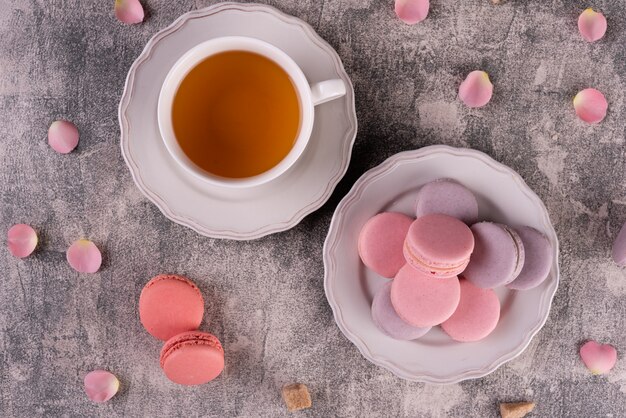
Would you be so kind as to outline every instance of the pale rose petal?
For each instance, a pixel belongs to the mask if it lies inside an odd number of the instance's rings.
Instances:
[[[404,22],[408,24],[414,24],[423,21],[427,17],[429,10],[429,0],[395,0],[395,11],[398,17]]]
[[[93,242],[85,239],[81,239],[73,243],[67,251],[67,260],[72,268],[81,273],[94,273],[98,271],[101,265],[102,259],[100,251]]]
[[[594,42],[604,37],[607,29],[607,21],[603,14],[595,12],[591,7],[581,13],[578,20],[578,28],[580,33],[585,40],[589,42]]]
[[[604,95],[599,91],[592,88],[584,89],[576,95],[573,101],[574,106],[577,116],[582,120],[588,123],[599,123],[604,119],[607,113],[608,104]]]
[[[79,141],[79,133],[77,128],[73,123],[63,120],[52,122],[48,132],[48,142],[52,149],[59,153],[66,154],[72,151],[77,145]]]
[[[84,385],[85,391],[89,399],[95,402],[100,403],[105,402],[112,398],[119,390],[119,381],[116,376],[109,372],[104,370],[96,370],[87,374],[84,379]]]
[[[31,226],[24,224],[16,224],[8,230],[7,237],[8,248],[12,255],[21,258],[27,257],[33,252],[37,245],[38,239],[36,232]]]
[[[483,71],[472,71],[461,84],[459,88],[459,97],[463,103],[470,107],[475,108],[485,106],[491,99],[493,91],[493,85],[491,82],[487,73]]]
[[[580,356],[586,367],[595,375],[608,373],[615,365],[617,358],[617,354],[616,350],[612,345],[606,344],[600,344],[591,340],[584,344],[580,349]]]
[[[124,23],[129,24],[134,24],[142,22],[144,18],[144,10],[139,0],[115,0],[115,14],[118,20]]]

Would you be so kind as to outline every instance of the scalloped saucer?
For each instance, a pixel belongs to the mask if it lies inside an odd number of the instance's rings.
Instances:
[[[130,69],[119,108],[122,153],[135,182],[143,194],[157,206],[165,216],[206,236],[242,240],[254,239],[291,228],[324,204],[347,169],[357,129],[353,88],[337,53],[304,22],[266,5],[233,3],[227,2],[185,14],[152,38]],[[334,78],[343,78],[347,88],[347,96],[316,108],[314,129],[308,147],[295,165],[277,179],[255,188],[239,189],[220,188],[194,178],[179,167],[168,153],[160,135],[157,122],[157,100],[162,83],[173,64],[191,47],[212,38],[233,35],[255,37],[280,47],[297,62],[311,83]]]
[[[466,379],[482,377],[522,353],[547,320],[552,300],[558,285],[559,277],[557,237],[544,204],[516,172],[478,151],[440,146],[430,146],[418,150],[399,153],[364,174],[339,204],[333,217],[324,247],[325,291],[336,321],[343,334],[354,343],[366,359],[389,370],[401,378],[432,383],[454,383]],[[376,328],[371,318],[370,308],[373,295],[387,280],[366,269],[360,261],[357,250],[357,240],[361,227],[372,216],[382,211],[396,211],[413,215],[415,193],[422,185],[439,178],[456,179],[475,193],[479,203],[479,218],[517,225],[529,225],[545,233],[554,248],[554,262],[548,279],[537,288],[525,291],[512,291],[504,288],[496,289],[502,305],[500,322],[494,332],[481,341],[472,343],[455,342],[436,326],[421,339],[413,341],[398,341],[386,336]]]

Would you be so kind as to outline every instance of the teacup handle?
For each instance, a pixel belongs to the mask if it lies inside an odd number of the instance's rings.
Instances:
[[[346,87],[344,81],[340,79],[333,79],[315,83],[310,86],[312,99],[314,106],[328,102],[344,96],[346,93]]]

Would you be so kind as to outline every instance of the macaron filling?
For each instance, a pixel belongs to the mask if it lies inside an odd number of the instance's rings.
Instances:
[[[190,332],[188,333],[184,333],[178,336],[174,337],[174,341],[167,342],[163,348],[160,355],[160,364],[163,369],[166,358],[173,352],[186,346],[197,345],[206,345],[214,348],[223,353],[223,348],[217,338],[209,334],[196,332]]]
[[[435,261],[427,262],[414,251],[411,248],[406,240],[403,248],[406,260],[413,267],[420,270],[430,271],[434,275],[440,274],[451,275],[457,275],[464,270],[469,262],[469,257],[454,264],[443,263],[439,263]]]
[[[524,248],[523,243],[520,236],[510,227],[501,223],[500,225],[510,236],[516,248],[516,256],[517,254],[516,264],[515,268],[511,277],[507,282],[508,283],[512,282],[516,278],[518,277],[522,270],[524,264],[525,258],[525,252]]]

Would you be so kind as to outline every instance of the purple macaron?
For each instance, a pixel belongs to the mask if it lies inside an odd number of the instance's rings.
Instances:
[[[468,224],[472,224],[476,222],[478,218],[478,204],[476,199],[472,192],[460,184],[450,179],[439,179],[423,186],[419,191],[417,195],[416,206],[416,217],[420,217],[426,215],[436,213],[444,214],[458,219]]]
[[[622,227],[617,237],[614,242],[612,250],[612,257],[615,262],[621,267],[626,267],[626,222]]]
[[[469,263],[463,273],[464,277],[477,287],[484,288],[494,288],[511,283],[520,273],[524,265],[525,253],[523,243],[519,235],[510,226],[489,222],[480,222],[471,227],[475,241],[474,251]]]
[[[432,327],[419,328],[411,325],[403,321],[397,314],[392,305],[390,296],[391,292],[392,282],[389,282],[379,289],[374,298],[371,311],[373,320],[377,327],[385,334],[397,340],[411,340],[419,338],[426,334]]]
[[[526,226],[515,229],[521,239],[523,244],[525,256],[524,265],[518,277],[512,282],[507,285],[508,288],[518,290],[526,290],[531,289],[541,284],[548,276],[550,272],[553,260],[553,252],[552,247],[548,239],[544,234],[533,228]]]

